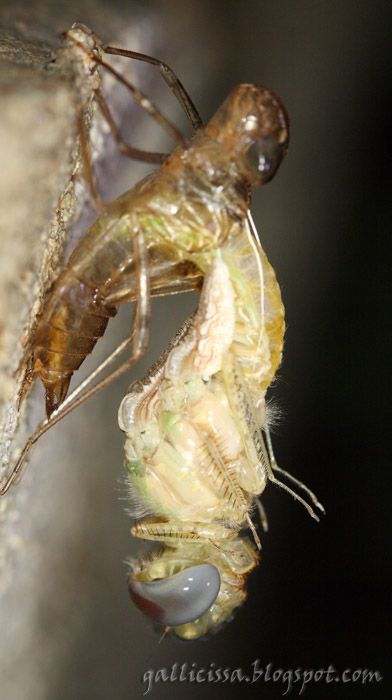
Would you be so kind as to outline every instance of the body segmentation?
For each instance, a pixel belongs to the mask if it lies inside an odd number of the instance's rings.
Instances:
[[[312,491],[276,465],[268,432],[265,397],[281,360],[284,331],[284,311],[275,274],[261,247],[249,210],[251,187],[266,184],[276,172],[288,147],[289,127],[286,110],[276,95],[260,85],[244,84],[235,88],[206,127],[199,128],[201,120],[186,91],[168,66],[147,56],[104,45],[89,29],[79,24],[64,36],[83,52],[82,70],[90,73],[99,63],[130,89],[139,105],[152,115],[180,144],[158,170],[107,206],[70,256],[48,299],[21,365],[25,372],[20,402],[37,373],[45,388],[47,417],[30,436],[12,472],[0,490],[3,495],[20,476],[30,449],[43,433],[69,411],[136,363],[148,345],[150,297],[202,289],[198,311],[185,323],[147,376],[131,385],[119,411],[119,425],[126,434],[125,453],[136,522],[131,531],[135,536],[160,543],[161,548],[132,565],[128,591],[136,605],[149,617],[187,639],[196,639],[226,620],[245,598],[245,580],[260,558],[254,546],[239,531],[249,526],[258,548],[262,548],[251,518],[252,509],[269,480],[290,492],[316,518],[311,505],[274,476],[279,471],[307,493],[315,505],[323,510]],[[152,103],[99,57],[102,52],[146,60],[157,65],[197,132],[187,141]],[[132,334],[76,389],[64,404],[72,376],[93,348],[121,303],[136,301]],[[101,91],[95,86],[95,97],[121,150],[134,158],[161,163],[163,156],[133,149],[123,142]],[[93,387],[90,382],[132,343],[132,356]],[[86,166],[91,192],[97,194],[91,170]],[[80,130],[82,150],[86,151],[86,138]]]
[[[156,621],[174,628],[178,635],[187,638],[197,638],[225,620],[244,599],[246,576],[258,562],[258,555],[250,543],[238,535],[239,528],[251,524],[250,515],[255,497],[264,490],[268,476],[268,459],[260,428],[265,423],[265,394],[280,361],[284,329],[284,312],[275,275],[260,246],[253,238],[246,221],[234,225],[224,245],[216,249],[206,275],[198,311],[181,329],[166,352],[144,379],[132,385],[120,408],[119,421],[128,438],[125,447],[132,497],[139,517],[146,514],[132,529],[134,535],[166,544],[165,549],[134,565],[129,584],[130,593],[136,604]],[[195,586],[184,598],[184,589],[189,589],[189,577]]]
[[[277,97],[261,86],[241,85],[234,90],[207,126],[199,131],[186,146],[178,146],[162,167],[112,203],[96,221],[76,248],[56,283],[40,318],[31,344],[32,374],[38,373],[46,389],[47,416],[60,406],[66,395],[71,377],[105,331],[108,319],[116,314],[119,304],[134,299],[137,294],[138,254],[136,243],[142,237],[149,260],[149,280],[152,295],[169,294],[198,288],[218,248],[228,240],[236,238],[247,216],[250,186],[267,182],[274,174],[287,148],[288,126],[285,111]]]
[[[245,578],[259,560],[254,547],[237,533],[245,524],[253,528],[249,515],[256,495],[262,493],[271,470],[260,427],[265,422],[265,393],[280,363],[284,330],[284,311],[276,278],[249,223],[250,187],[264,184],[273,177],[288,147],[288,120],[283,105],[273,93],[260,86],[245,84],[235,88],[210,122],[184,146],[178,146],[162,167],[108,207],[76,248],[56,284],[40,320],[32,344],[32,372],[38,373],[46,388],[48,416],[64,401],[71,376],[104,332],[109,318],[115,315],[120,303],[136,299],[141,239],[148,259],[148,279],[151,296],[199,288],[205,277],[199,310],[183,327],[159,363],[126,396],[120,410],[120,426],[127,432],[126,462],[140,519],[133,529],[135,535],[163,543],[165,550],[134,566],[129,585],[131,595],[141,610],[186,638],[195,638],[224,621],[245,597]]]
[[[194,151],[181,154],[187,186],[184,198],[182,186],[170,197],[148,221],[155,238],[174,247],[172,254],[192,263],[206,277],[198,313],[186,324],[155,368],[129,392],[120,409],[120,427],[127,432],[126,457],[134,499],[139,505],[138,515],[154,514],[137,522],[132,534],[166,544],[163,551],[135,565],[128,586],[134,602],[155,620],[173,628],[180,637],[197,638],[226,619],[245,598],[245,579],[259,559],[252,545],[238,535],[238,530],[249,521],[254,496],[264,491],[269,464],[260,429],[265,420],[265,393],[279,365],[283,343],[284,313],[276,277],[248,223],[248,186],[268,180],[274,173],[287,146],[288,128],[284,111],[274,96],[255,86],[241,86],[235,90],[206,129],[194,138]],[[262,96],[269,108],[256,113],[255,104]]]

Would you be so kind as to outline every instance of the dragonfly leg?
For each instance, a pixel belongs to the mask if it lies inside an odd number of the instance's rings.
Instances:
[[[266,439],[270,463],[272,471],[280,473],[299,488],[303,490],[310,498],[313,504],[325,515],[325,509],[319,501],[317,497],[304,483],[297,479],[288,472],[278,466],[274,455],[271,438],[270,431],[266,425],[263,429]]]
[[[299,495],[275,476],[275,471],[285,473],[288,478],[307,493],[311,498],[314,504],[320,507],[318,500],[312,492],[300,482],[278,468],[273,454],[270,436],[268,428],[263,428],[266,438],[268,449],[267,448],[247,383],[238,364],[227,362],[224,366],[225,381],[230,401],[248,458],[252,461],[257,459],[260,463],[265,478],[289,493],[306,508],[308,512],[315,520],[319,521],[318,517],[311,506]]]
[[[207,523],[193,522],[189,522],[172,518],[163,522],[159,517],[155,518],[147,517],[139,521],[132,527],[131,532],[133,536],[143,539],[168,543],[173,545],[173,540],[178,540],[196,543],[222,541],[232,537],[234,531],[217,523],[211,522]]]
[[[112,134],[118,146],[120,152],[130,158],[151,163],[162,164],[166,158],[168,154],[150,152],[138,149],[131,146],[124,141],[114,120],[105,98],[102,92],[99,88],[95,88],[94,93],[97,103],[100,108],[102,113],[108,124]],[[77,106],[76,111],[77,126],[79,135],[84,177],[88,185],[95,209],[98,213],[102,213],[105,209],[105,204],[100,194],[90,156],[90,150],[83,115],[83,109]]]
[[[199,113],[190,96],[181,82],[173,70],[165,63],[160,60],[148,55],[133,51],[116,47],[105,45],[99,37],[90,29],[84,24],[78,22],[73,25],[73,29],[81,29],[92,37],[99,48],[103,53],[122,56],[149,63],[157,67],[166,83],[169,87],[182,107],[195,132],[202,127],[203,123]]]
[[[77,125],[80,143],[80,148],[84,177],[88,186],[96,211],[100,214],[104,209],[104,204],[98,189],[95,175],[91,160],[89,144],[84,121],[82,108],[76,107],[76,113]]]
[[[100,89],[96,88],[94,92],[97,102],[110,128],[112,134],[118,146],[120,152],[124,155],[132,159],[138,160],[151,163],[162,164],[169,154],[152,152],[138,149],[131,146],[123,139],[113,118],[105,97]]]
[[[131,333],[122,342],[118,347],[63,403],[57,410],[53,412],[50,418],[42,421],[27,441],[16,464],[5,482],[0,487],[0,495],[4,495],[9,490],[10,486],[20,479],[26,465],[26,460],[32,447],[39,439],[45,433],[65,416],[81,404],[134,366],[140,358],[146,351],[148,345],[151,309],[149,282],[148,255],[145,245],[143,233],[139,232],[135,238],[135,252],[137,279],[137,296]],[[92,385],[93,380],[130,345],[132,346],[131,355],[116,368],[102,379]]]
[[[149,63],[153,65],[157,66],[163,78],[175,96],[185,113],[195,132],[204,125],[198,111],[185,88],[173,70],[165,63],[151,56],[137,52],[101,44],[100,48],[103,52],[109,54],[122,56]]]
[[[266,511],[259,497],[255,496],[255,501],[259,515],[260,521],[264,532],[268,532],[268,521]]]
[[[151,116],[174,140],[180,144],[184,144],[185,140],[182,134],[177,128],[151,101],[144,93],[127,80],[125,79],[123,75],[103,60],[79,39],[73,32],[78,29],[93,37],[97,46],[102,52],[113,53],[113,51],[107,51],[105,46],[96,34],[84,25],[80,23],[75,23],[71,30],[63,35],[67,40],[71,41],[83,51],[97,64],[102,66],[105,70],[111,74],[127,89],[132,93],[133,97],[139,106]],[[128,55],[125,53],[118,55]]]

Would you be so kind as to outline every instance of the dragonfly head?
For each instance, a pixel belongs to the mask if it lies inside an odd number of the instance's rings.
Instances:
[[[219,592],[221,582],[219,573],[216,567],[208,563],[195,563],[178,559],[164,560],[159,560],[142,571],[140,576],[131,576],[128,585],[130,596],[137,607],[145,614],[161,625],[174,627],[187,624],[201,617],[213,604]],[[161,569],[160,574],[164,576],[147,580],[155,575],[153,569]]]
[[[211,543],[199,544],[180,543],[176,548],[170,547],[158,551],[147,559],[133,564],[128,586],[130,596],[137,608],[157,624],[172,628],[177,635],[186,639],[197,639],[226,620],[245,599],[245,584],[248,572],[257,564],[258,555],[247,541],[237,535],[217,546]]]
[[[252,84],[241,84],[233,90],[207,126],[206,131],[210,138],[222,145],[230,160],[232,170],[236,169],[244,180],[251,186],[263,185],[273,178],[288,148],[289,136],[289,120],[285,107],[279,98],[270,90],[260,85]]]

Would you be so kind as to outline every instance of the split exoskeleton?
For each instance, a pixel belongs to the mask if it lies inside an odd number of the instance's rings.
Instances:
[[[37,373],[45,386],[48,417],[32,436],[5,489],[14,481],[32,444],[69,410],[137,362],[148,345],[150,297],[203,288],[197,312],[185,323],[159,361],[143,380],[132,385],[119,410],[120,427],[126,432],[126,461],[137,519],[133,535],[164,544],[163,550],[133,565],[129,587],[134,602],[153,619],[187,638],[197,638],[226,619],[245,597],[245,578],[259,560],[257,550],[238,531],[250,526],[257,546],[261,546],[250,516],[256,499],[270,480],[291,492],[314,515],[312,507],[275,477],[278,471],[307,492],[314,504],[320,506],[312,492],[276,466],[266,424],[265,395],[280,363],[284,337],[284,311],[275,274],[261,247],[249,210],[251,187],[265,184],[273,177],[288,147],[289,129],[287,114],[278,96],[260,85],[244,84],[235,88],[205,128],[184,88],[167,66],[147,57],[101,45],[99,50],[155,62],[184,108],[197,133],[187,141],[171,126],[171,132],[180,143],[161,167],[106,207],[71,255],[46,304],[29,347],[30,367],[27,385]],[[85,390],[85,383],[66,399],[70,379],[105,330],[109,318],[115,315],[121,302],[136,301],[132,333],[92,377],[130,345],[132,355],[106,378]],[[131,89],[139,103],[169,130],[170,124],[148,100],[83,44],[83,32],[91,34],[79,24],[65,36],[85,53],[91,63],[102,64]],[[123,144],[102,94],[97,87],[96,98],[123,152],[138,158],[142,152]],[[93,185],[91,170],[86,171]]]

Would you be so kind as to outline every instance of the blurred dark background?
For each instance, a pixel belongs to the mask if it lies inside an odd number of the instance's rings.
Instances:
[[[102,700],[140,697],[146,689],[141,678],[146,671],[188,662],[188,668],[240,667],[247,673],[256,659],[277,669],[325,669],[332,663],[340,675],[346,668],[380,670],[383,683],[309,683],[305,692],[307,698],[387,698],[390,667],[390,525],[388,388],[390,325],[388,321],[390,264],[391,176],[390,144],[391,4],[386,1],[241,0],[209,3],[204,0],[153,1],[127,3],[27,3],[3,10],[4,22],[21,21],[54,37],[76,20],[83,21],[112,44],[122,26],[136,21],[148,37],[148,49],[174,67],[207,121],[234,85],[243,82],[262,82],[282,97],[291,118],[290,152],[272,185],[254,196],[253,213],[265,250],[281,284],[288,325],[283,363],[270,394],[282,412],[273,438],[278,463],[313,488],[327,510],[319,526],[286,494],[270,486],[263,497],[271,528],[264,538],[261,564],[248,580],[248,600],[231,622],[213,636],[187,645],[169,636],[162,643],[127,600],[125,557],[143,550],[144,544],[131,540],[122,477],[122,437],[115,414],[129,379],[121,380],[65,420],[38,447],[25,478],[35,496],[22,515],[23,545],[17,555],[19,574],[13,590],[22,589],[16,606],[7,610],[11,641],[3,654],[5,698]],[[260,682],[252,686],[241,683],[175,683],[154,685],[149,697],[247,697],[280,698],[288,684]],[[154,302],[151,351],[131,376],[141,376],[198,301],[192,296]],[[111,345],[128,330],[130,313],[126,310],[111,333]],[[146,147],[159,148],[160,131],[146,119]],[[25,565],[24,550],[39,549],[31,570]],[[170,97],[166,110],[183,126],[182,116]],[[116,191],[127,188],[135,170],[131,165]],[[112,26],[99,17],[114,13]],[[165,88],[157,92],[166,108]],[[30,527],[30,518],[38,518],[39,526]],[[298,682],[288,696],[300,693]]]

